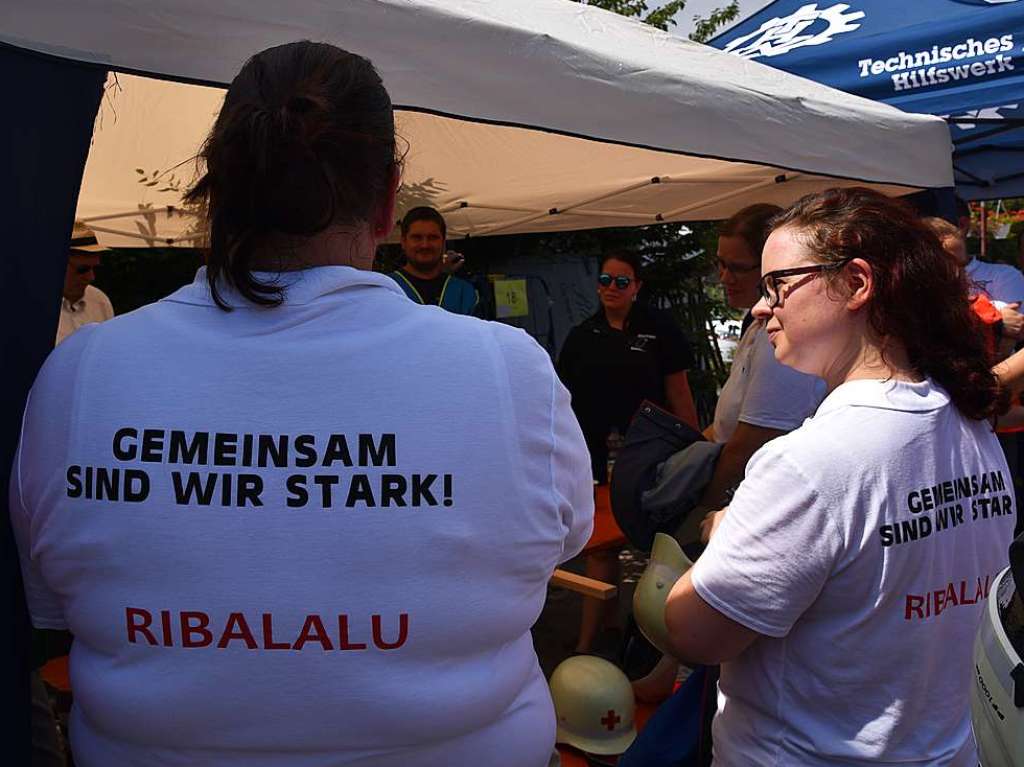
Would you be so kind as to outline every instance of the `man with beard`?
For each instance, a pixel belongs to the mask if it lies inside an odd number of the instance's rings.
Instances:
[[[435,305],[457,314],[476,315],[479,302],[479,297],[473,285],[467,281],[454,276],[443,269],[445,252],[446,222],[442,216],[435,208],[424,206],[411,209],[404,217],[401,223],[401,246],[406,259],[406,265],[389,274],[412,300],[420,304]]]

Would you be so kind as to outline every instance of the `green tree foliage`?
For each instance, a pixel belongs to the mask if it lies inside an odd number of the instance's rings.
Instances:
[[[196,271],[203,263],[199,251],[179,248],[117,248],[103,255],[97,274],[96,286],[106,292],[117,314],[123,314],[163,298],[194,279]]]
[[[675,17],[685,9],[687,0],[672,0],[657,4],[652,10],[646,0],[576,0],[582,4],[598,7],[627,17],[640,19],[645,23],[665,31],[676,24]],[[709,39],[725,24],[735,19],[739,13],[738,0],[732,0],[726,6],[716,9],[706,18],[694,17],[696,25],[695,30],[690,36],[691,40],[702,43]]]
[[[733,0],[727,6],[716,9],[705,19],[694,17],[695,23],[695,30],[689,35],[690,39],[696,42],[705,43],[714,36],[721,27],[736,19],[739,14],[738,0]]]

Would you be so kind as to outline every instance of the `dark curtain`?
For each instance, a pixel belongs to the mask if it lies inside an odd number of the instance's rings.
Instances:
[[[30,726],[28,676],[30,665],[30,629],[18,561],[8,513],[8,484],[26,396],[37,372],[54,343],[69,242],[80,184],[105,77],[103,70],[42,56],[0,45],[0,89],[4,102],[0,133],[0,225],[3,252],[0,261],[3,290],[2,354],[4,404],[0,413],[0,490],[3,499],[0,538],[3,566],[2,604],[0,608],[0,692],[5,698],[5,718],[9,731],[3,741],[4,764],[30,765]]]

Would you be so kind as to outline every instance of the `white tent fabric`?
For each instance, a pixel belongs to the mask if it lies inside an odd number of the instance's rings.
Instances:
[[[113,244],[117,232],[156,243],[188,235],[195,223],[176,208],[195,171],[194,158],[217,109],[225,85],[251,53],[271,45],[304,38],[327,41],[369,57],[381,73],[396,106],[400,133],[408,143],[402,205],[429,203],[445,211],[454,234],[482,235],[720,218],[753,201],[788,202],[809,191],[837,183],[866,182],[894,192],[952,185],[948,131],[940,119],[900,112],[659,31],[607,12],[563,0],[341,0],[330,4],[316,0],[132,0],[6,0],[0,7],[0,43],[158,79],[120,74],[104,99],[83,184],[79,214],[92,220],[103,241]]]

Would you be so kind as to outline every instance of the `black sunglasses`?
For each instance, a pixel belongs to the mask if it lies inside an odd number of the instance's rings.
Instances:
[[[83,265],[75,267],[76,274],[83,275],[91,271],[93,271],[94,267],[90,265]]]
[[[632,283],[633,278],[626,276],[613,276],[607,273],[601,273],[598,277],[598,283],[603,287],[609,287],[614,282],[615,286],[620,289],[625,289]]]
[[[851,259],[847,258],[834,263],[776,270],[763,275],[759,283],[759,291],[762,298],[766,301],[768,308],[774,308],[779,305],[781,298],[780,289],[782,285],[779,280],[788,277],[821,273],[828,270],[840,268],[846,265]]]

